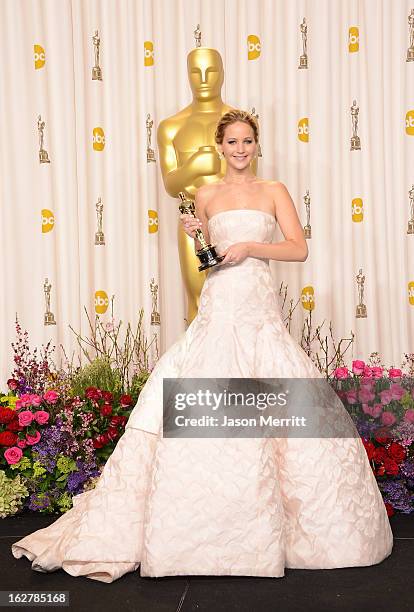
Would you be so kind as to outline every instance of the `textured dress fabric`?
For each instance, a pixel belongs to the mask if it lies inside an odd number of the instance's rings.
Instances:
[[[103,469],[95,488],[74,497],[72,508],[47,527],[34,532],[12,544],[12,553],[17,559],[25,554],[36,571],[49,572],[61,568],[70,574],[110,583],[124,574],[139,569],[141,576],[153,577],[175,575],[231,575],[284,577],[285,568],[322,569],[379,564],[392,552],[393,539],[386,509],[360,438],[164,438],[162,434],[163,377],[319,378],[323,376],[284,326],[268,259],[248,257],[241,264],[216,266],[208,274],[201,293],[198,313],[184,334],[159,358],[130,416],[125,431]],[[210,238],[220,252],[233,243],[247,241],[272,242],[277,220],[264,210],[232,209],[215,214],[209,221]]]

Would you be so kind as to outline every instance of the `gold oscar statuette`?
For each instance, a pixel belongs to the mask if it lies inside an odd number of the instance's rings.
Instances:
[[[98,34],[98,30],[96,30],[94,35],[92,39],[94,47],[95,63],[94,67],[92,69],[92,80],[97,80],[102,81],[102,70],[99,65],[100,43],[100,39]]]
[[[259,117],[259,116],[256,112],[255,107],[253,107],[251,111],[251,113],[256,119],[258,123]],[[260,143],[258,143],[258,146],[257,157],[263,157]]]
[[[356,318],[367,318],[367,308],[363,301],[364,286],[365,280],[365,276],[362,272],[362,269],[359,269],[359,273],[356,277],[358,288],[359,302],[356,307]]]
[[[201,229],[196,228],[195,232],[196,236],[202,246],[202,248],[196,252],[196,254],[202,264],[198,268],[199,272],[216,265],[222,261],[224,257],[216,253],[215,246],[207,243]],[[179,195],[181,202],[179,209],[182,214],[190,214],[195,218],[195,207],[193,202],[187,199],[184,193],[180,191]]]
[[[39,115],[38,118],[38,123],[37,121],[39,136],[39,162],[42,163],[50,163],[50,160],[48,156],[48,152],[43,148],[44,140],[44,134],[45,122],[41,120],[41,115]]]
[[[147,163],[154,162],[156,162],[155,153],[151,146],[152,133],[153,121],[150,114],[147,114],[146,122],[147,138]]]
[[[306,225],[304,227],[304,235],[305,239],[311,239],[312,235],[311,233],[310,216],[310,201],[309,190],[307,190],[304,199],[306,209],[307,219]]]
[[[158,284],[155,283],[155,279],[153,277],[151,280],[150,287],[152,298],[151,326],[152,325],[160,325],[160,314],[157,309],[157,302],[158,298],[157,294],[158,290]]]
[[[352,126],[353,132],[351,139],[351,150],[361,150],[361,145],[360,138],[357,134],[358,122],[359,107],[357,105],[356,100],[353,100],[353,104],[350,109],[351,111]]]
[[[194,31],[195,44],[196,48],[202,47],[201,46],[201,35],[200,24],[197,24],[197,26],[195,30]]]
[[[408,17],[409,31],[409,47],[407,51],[406,63],[407,62],[409,62],[414,61],[414,8],[412,8],[410,13]]]
[[[300,27],[302,38],[303,53],[300,57],[300,60],[298,68],[301,69],[307,69],[308,67],[307,44],[307,29],[306,20],[304,17]]]
[[[412,187],[408,193],[409,194],[410,202],[410,215],[408,223],[407,234],[411,234],[410,235],[414,234],[414,185],[413,183]]]
[[[105,237],[102,229],[103,209],[103,205],[99,196],[97,204],[95,205],[97,216],[98,229],[95,233],[95,245],[105,245]]]
[[[44,290],[46,306],[46,310],[44,314],[44,325],[56,325],[56,321],[55,321],[53,313],[50,310],[50,299],[51,285],[48,280],[46,277],[44,285]]]

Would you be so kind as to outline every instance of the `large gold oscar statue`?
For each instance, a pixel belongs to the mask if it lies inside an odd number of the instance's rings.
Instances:
[[[205,47],[197,47],[188,54],[187,60],[188,76],[193,95],[193,101],[178,113],[162,121],[157,129],[157,137],[162,176],[166,190],[171,197],[178,198],[179,192],[183,192],[189,199],[194,200],[194,194],[200,186],[220,180],[225,174],[225,162],[218,157],[214,137],[216,126],[221,116],[233,108],[222,102],[221,90],[224,79],[222,58],[217,50]],[[198,272],[199,262],[195,254],[194,241],[183,231],[181,223],[178,219],[178,243],[181,270],[188,298],[187,321],[189,325],[197,313],[201,290],[208,271]]]

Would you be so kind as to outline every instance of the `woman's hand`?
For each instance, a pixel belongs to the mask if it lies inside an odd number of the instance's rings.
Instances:
[[[230,246],[219,255],[225,255],[225,258],[222,260],[221,265],[228,264],[234,265],[240,263],[246,259],[250,255],[248,242],[239,242],[241,243],[236,243]]]
[[[185,233],[189,236],[194,239],[196,238],[195,230],[201,228],[202,224],[199,219],[190,214],[181,214],[180,217]]]

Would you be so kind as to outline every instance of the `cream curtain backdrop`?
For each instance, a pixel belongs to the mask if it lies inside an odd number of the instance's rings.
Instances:
[[[414,235],[408,236],[409,190],[414,182],[414,62],[405,62],[409,41],[408,16],[414,4],[411,0],[316,0],[312,1],[256,0],[153,0],[1,0],[0,5],[1,58],[0,82],[1,160],[1,305],[0,328],[2,389],[11,371],[15,312],[34,347],[53,341],[57,348],[62,344],[70,356],[78,344],[68,325],[85,335],[89,331],[84,306],[94,319],[96,291],[115,296],[115,317],[134,325],[143,306],[148,339],[158,333],[161,354],[185,329],[186,303],[176,243],[178,205],[163,189],[156,143],[156,129],[160,121],[192,101],[186,70],[186,54],[195,46],[193,32],[199,22],[203,45],[219,49],[226,69],[222,100],[235,107],[257,110],[260,117],[262,152],[258,175],[286,183],[303,224],[307,223],[303,195],[310,190],[312,236],[306,263],[272,263],[276,288],[284,280],[293,299],[299,298],[304,287],[312,286],[315,294],[314,323],[333,321],[336,338],[356,333],[352,357],[364,358],[378,349],[387,365],[400,365],[404,352],[413,351],[414,289],[409,300],[408,284],[414,280]],[[358,295],[355,277],[361,267],[365,276],[366,319],[354,318]],[[355,99],[359,110],[360,151],[350,151],[352,131],[350,108]],[[152,276],[159,285],[160,328],[150,325]],[[91,80],[94,57],[92,35],[98,30],[103,81]],[[300,27],[303,17],[307,22],[309,69],[298,70],[302,46]],[[94,246],[97,219],[95,204],[102,198],[105,246]],[[152,142],[157,162],[146,162],[146,119],[148,112],[153,120]],[[43,285],[47,277],[51,285],[50,307],[57,325],[44,326],[45,299]],[[44,142],[51,163],[39,164],[38,114],[45,123]],[[93,130],[102,127],[106,142],[102,151],[93,149]],[[248,59],[247,38],[256,35],[261,43],[255,58]],[[304,117],[309,119],[309,142],[298,139],[298,124]],[[363,221],[352,220],[352,200],[362,199]],[[153,65],[144,65],[144,47],[153,44]],[[35,64],[34,45],[44,48],[45,57]],[[349,47],[351,27],[358,28],[357,45]],[[149,216],[158,214],[159,225],[149,224]],[[110,320],[109,307],[101,320]]]

